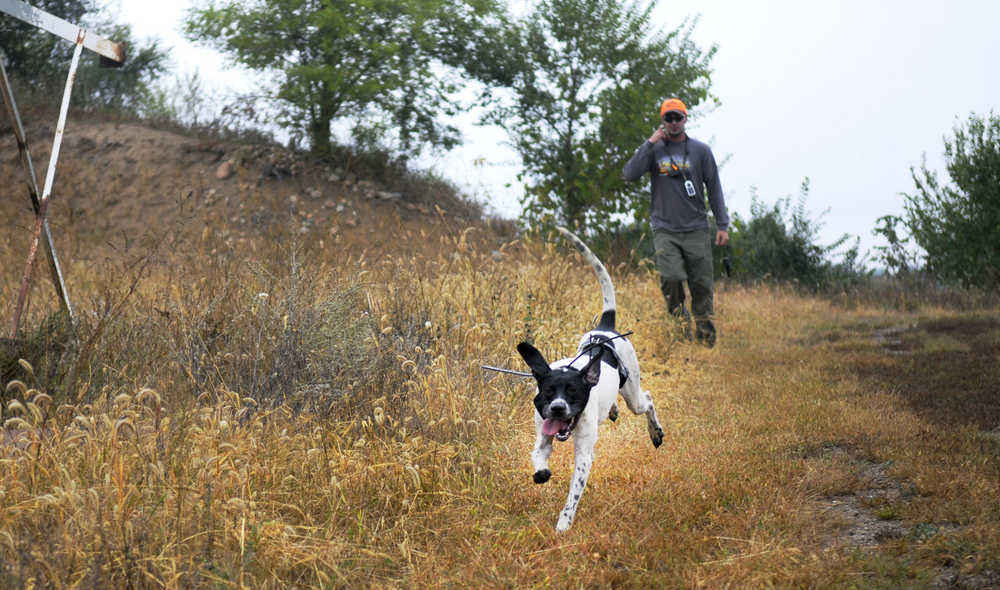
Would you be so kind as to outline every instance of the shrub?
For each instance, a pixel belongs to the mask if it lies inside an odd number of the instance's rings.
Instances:
[[[731,231],[731,246],[734,274],[743,281],[772,280],[795,283],[813,290],[824,288],[865,272],[858,258],[857,243],[847,250],[841,263],[834,263],[828,258],[851,238],[846,233],[829,245],[818,244],[818,233],[822,226],[819,220],[810,219],[805,208],[810,183],[804,179],[798,201],[793,209],[790,197],[778,200],[771,206],[764,204],[755,193],[752,197],[751,216],[747,222],[734,213]]]
[[[955,186],[942,185],[935,173],[922,164],[919,171],[911,169],[917,192],[904,195],[905,218],[881,218],[887,227],[881,233],[890,239],[890,247],[898,247],[904,240],[895,235],[895,223],[903,222],[914,241],[923,250],[926,269],[941,280],[985,288],[1000,286],[1000,249],[996,245],[996,234],[1000,226],[1000,116],[991,113],[987,116],[970,115],[965,125],[956,127],[953,138],[945,140],[946,170]],[[894,261],[887,256],[893,252],[887,252],[886,261],[891,266]]]

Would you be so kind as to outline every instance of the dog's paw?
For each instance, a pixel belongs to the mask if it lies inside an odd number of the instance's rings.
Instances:
[[[611,408],[608,414],[608,419],[612,421],[616,421],[619,416],[619,411],[616,403]]]
[[[663,442],[663,438],[664,434],[662,428],[658,427],[654,429],[650,429],[650,437],[653,444],[655,448],[659,448]]]
[[[551,475],[551,471],[549,469],[545,469],[534,472],[533,479],[536,484],[542,484],[546,482],[550,479]]]

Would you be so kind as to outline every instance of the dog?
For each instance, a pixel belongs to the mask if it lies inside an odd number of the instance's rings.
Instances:
[[[575,466],[567,499],[556,526],[558,533],[570,529],[591,471],[599,423],[608,418],[613,421],[618,417],[617,397],[620,393],[633,414],[646,414],[649,436],[655,448],[662,444],[663,433],[649,392],[641,389],[637,355],[631,343],[615,330],[616,306],[614,286],[604,266],[581,239],[565,228],[557,227],[574,245],[591,265],[596,273],[603,299],[603,310],[597,327],[581,337],[575,358],[560,359],[550,365],[535,347],[523,341],[516,348],[528,366],[537,384],[538,394],[534,397],[536,440],[531,457],[534,469],[533,479],[536,484],[543,484],[551,478],[548,460],[552,452],[553,438],[564,442],[574,435],[574,454]]]

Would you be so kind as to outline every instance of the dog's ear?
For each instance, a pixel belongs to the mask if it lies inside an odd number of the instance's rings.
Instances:
[[[601,355],[598,354],[592,358],[590,362],[581,370],[583,374],[586,382],[593,387],[597,384],[600,378],[601,366]]]
[[[517,346],[517,350],[531,370],[533,374],[536,378],[540,378],[549,374],[551,370],[544,358],[538,350],[530,344],[526,342],[522,342]]]

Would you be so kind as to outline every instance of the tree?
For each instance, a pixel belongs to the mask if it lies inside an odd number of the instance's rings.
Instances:
[[[696,21],[687,21],[667,34],[652,26],[655,2],[607,0],[540,0],[529,14],[509,22],[505,29],[469,52],[466,70],[488,86],[483,99],[489,110],[483,121],[496,124],[506,131],[524,166],[519,178],[526,186],[522,202],[525,220],[537,225],[557,222],[578,230],[588,227],[612,228],[630,220],[644,222],[648,214],[648,187],[622,181],[622,167],[640,143],[659,123],[658,105],[668,96],[679,96],[691,107],[711,98],[708,91],[710,76],[709,63],[716,49],[700,50],[690,38]]]
[[[454,72],[446,64],[455,62],[448,52],[456,47],[456,41],[444,39],[449,32],[476,30],[475,23],[497,10],[495,0],[313,0],[225,0],[209,2],[208,7],[190,10],[184,26],[187,37],[213,46],[233,61],[272,78],[273,87],[264,91],[267,100],[278,107],[278,124],[306,136],[314,153],[322,155],[331,152],[332,123],[344,120],[363,123],[364,131],[394,137],[402,151],[418,150],[426,145],[450,148],[460,140],[456,128],[440,123],[440,115],[454,114],[457,104],[450,98],[457,89]]]
[[[887,272],[893,275],[899,276],[908,275],[920,269],[916,255],[907,248],[911,236],[903,236],[898,229],[899,224],[905,225],[903,219],[894,215],[883,215],[876,220],[877,224],[873,231],[874,235],[884,237],[886,245],[875,246],[876,258],[884,264]]]
[[[76,104],[88,109],[105,109],[141,114],[152,99],[153,85],[167,70],[167,52],[161,49],[157,40],[142,44],[133,39],[130,25],[107,24],[99,31],[108,38],[125,44],[126,50],[126,62],[119,67],[109,68],[101,66],[99,55],[87,51],[82,57],[77,75],[75,88],[79,88],[79,97],[75,98]],[[74,98],[78,92],[74,89]]]
[[[1000,186],[1000,117],[992,113],[984,118],[971,113],[965,126],[955,126],[953,139],[944,139],[946,168],[954,187],[940,183],[937,174],[922,163],[919,171],[910,168],[918,192],[903,195],[905,215],[903,221],[915,243],[923,250],[926,270],[941,279],[958,282],[965,286],[994,287],[1000,285]]]
[[[74,48],[72,44],[61,38],[32,24],[22,21],[4,13],[0,13],[0,49],[7,57],[6,69],[9,75],[25,83],[32,89],[42,92],[52,90],[48,85],[56,82],[61,85],[65,80],[67,73],[67,65],[71,59]],[[82,23],[85,15],[94,13],[97,8],[92,0],[35,0],[31,4],[37,8],[76,24]]]
[[[130,26],[116,24],[102,15],[98,5],[91,0],[41,0],[31,4],[75,24],[91,29],[116,42],[124,43],[126,50],[126,63],[119,68],[106,68],[99,65],[99,55],[89,51],[82,52],[74,84],[73,99],[75,105],[88,109],[104,108],[138,112],[150,96],[152,83],[166,70],[167,53],[154,41],[144,44],[133,40]],[[61,99],[75,45],[45,30],[6,15],[0,15],[0,47],[8,59],[6,67],[12,79],[32,93],[35,97]]]

